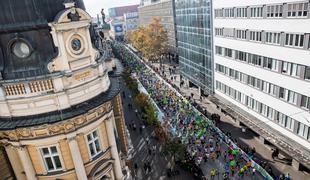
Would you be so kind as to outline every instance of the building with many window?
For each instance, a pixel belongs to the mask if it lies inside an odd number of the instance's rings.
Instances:
[[[138,27],[138,5],[131,5],[129,6],[124,6],[109,8],[108,10],[109,14],[109,18],[110,30],[109,34],[112,39],[119,41],[123,41],[128,30],[132,30]]]
[[[182,76],[191,83],[197,86],[204,95],[213,94],[214,90],[213,86],[214,82],[213,77],[213,58],[212,31],[213,33],[212,24],[212,1],[208,0],[194,1],[196,0],[175,0],[176,27],[177,35],[177,42],[179,61]]]
[[[214,61],[215,71],[215,92],[220,99],[228,104],[235,111],[252,121],[251,129],[258,133],[264,139],[275,145],[284,153],[293,158],[293,165],[298,168],[303,167],[310,168],[310,60],[310,24],[309,1],[279,0],[261,0],[257,1],[237,0],[216,0],[214,4],[214,41],[215,57]],[[243,121],[246,126],[250,125],[248,121]]]
[[[21,0],[17,1],[1,1],[0,24],[0,179],[36,180],[59,179],[76,179],[80,180],[93,179],[123,179],[127,176],[123,173],[125,169],[124,159],[128,150],[127,136],[122,107],[118,78],[116,72],[109,76],[113,64],[107,55],[107,51],[101,48],[102,44],[91,23],[91,18],[86,11],[82,0],[57,0],[33,1]]]
[[[157,17],[161,18],[161,23],[167,31],[168,37],[168,43],[169,49],[168,54],[169,59],[174,59],[176,60],[177,49],[176,48],[176,34],[175,27],[174,6],[174,1],[172,0],[143,0],[138,8],[139,18],[139,26],[145,26],[150,24],[152,20],[153,17]]]
[[[136,11],[137,12],[126,13],[124,14],[125,28],[126,31],[131,31],[137,29],[139,25],[139,21],[138,12]]]

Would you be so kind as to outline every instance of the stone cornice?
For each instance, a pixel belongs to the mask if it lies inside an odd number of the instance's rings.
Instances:
[[[112,105],[110,101],[107,102],[93,109],[82,115],[67,119],[57,123],[53,124],[46,124],[39,126],[35,126],[27,128],[20,128],[13,130],[2,131],[0,132],[0,136],[1,142],[6,144],[9,141],[14,141],[14,142],[22,140],[27,140],[39,138],[44,138],[62,134],[67,134],[77,130],[78,129],[92,122],[96,121],[96,120],[112,111],[113,109]]]

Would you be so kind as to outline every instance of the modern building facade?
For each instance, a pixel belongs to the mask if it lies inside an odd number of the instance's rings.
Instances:
[[[117,17],[124,16],[124,14],[128,13],[132,13],[137,12],[138,6],[140,5],[131,5],[127,6],[123,6],[110,8],[108,10],[109,17],[112,18]]]
[[[119,16],[121,17],[114,17],[110,22],[110,31],[109,33],[111,38],[118,41],[123,41],[125,36],[126,31],[125,28],[126,28],[125,21],[123,16]]]
[[[280,150],[293,158],[293,165],[299,168],[302,166],[310,168],[310,112],[310,32],[310,22],[309,1],[279,0],[261,0],[257,1],[239,0],[216,0],[214,3],[214,20],[215,76],[216,94],[224,100],[226,100],[235,111],[243,115],[247,114],[250,120],[256,124],[251,127],[254,131],[259,132],[263,139],[267,140],[278,147]]]
[[[125,164],[123,160],[126,156],[128,147],[127,136],[122,107],[119,84],[116,74],[109,76],[111,62],[106,59],[105,52],[95,41],[99,39],[93,31],[89,14],[85,10],[83,1],[59,0],[31,1],[21,0],[17,1],[1,1],[0,24],[0,143],[0,179],[36,180],[59,179],[76,179],[80,180],[93,179],[125,179]]]
[[[110,21],[110,37],[115,40],[122,41],[123,41],[128,27],[130,31],[131,30],[138,27],[138,16],[137,18],[138,11],[138,5],[132,5],[130,6],[125,6],[110,8],[108,9]]]
[[[157,17],[161,18],[161,23],[167,31],[168,35],[168,40],[169,52],[170,54],[169,58],[171,57],[176,58],[177,51],[176,46],[176,37],[175,24],[174,5],[174,1],[172,0],[143,0],[138,8],[139,18],[139,26],[146,26],[150,24],[153,18],[153,17]]]
[[[179,61],[180,66],[181,74],[184,78],[198,87],[203,94],[213,94],[214,90],[213,85],[213,61],[212,26],[212,0],[203,0],[199,1],[193,0],[175,0],[176,29],[177,35],[177,42]]]
[[[138,12],[133,12],[129,13],[125,13],[124,15],[125,27],[126,31],[131,31],[138,28],[139,24],[139,19]]]

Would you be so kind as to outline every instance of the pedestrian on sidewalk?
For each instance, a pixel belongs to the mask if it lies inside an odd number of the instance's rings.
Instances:
[[[156,151],[156,145],[153,145],[153,155],[155,155]]]
[[[286,176],[285,175],[285,180],[291,180],[290,175],[288,172]]]
[[[122,93],[123,98],[125,99],[126,97],[124,90]]]
[[[137,175],[138,167],[137,163],[134,163],[134,176],[136,176]]]
[[[142,134],[143,129],[141,125],[139,128],[140,134]]]
[[[148,151],[149,156],[153,155],[152,154],[152,150],[149,146]]]
[[[146,163],[144,163],[144,168],[143,166],[145,174],[149,173],[148,172],[148,167]]]
[[[146,140],[146,144],[149,145],[149,138],[147,136]]]

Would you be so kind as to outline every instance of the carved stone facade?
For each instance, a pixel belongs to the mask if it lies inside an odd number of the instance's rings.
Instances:
[[[46,138],[46,137],[58,135],[63,134],[67,134],[73,132],[86,125],[95,121],[99,118],[111,112],[113,112],[111,102],[107,102],[92,110],[85,114],[68,119],[65,120],[58,123],[52,124],[46,124],[38,126],[34,126],[27,128],[21,128],[10,130],[4,131],[0,131],[0,142],[10,141],[14,141],[27,140],[38,138]]]

